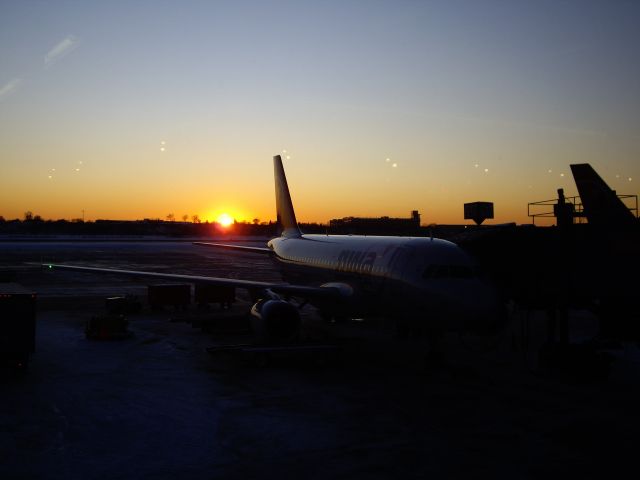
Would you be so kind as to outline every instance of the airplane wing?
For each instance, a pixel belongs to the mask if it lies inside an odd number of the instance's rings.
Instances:
[[[291,284],[234,279],[229,278],[154,272],[93,267],[73,265],[47,263],[38,265],[50,270],[67,270],[121,275],[127,276],[155,278],[169,280],[177,280],[196,283],[204,283],[223,286],[230,286],[252,290],[268,290],[275,293],[302,297],[308,299],[329,300],[342,298],[347,294],[341,288],[331,285],[317,287]]]
[[[193,245],[223,249],[254,253],[265,254],[271,254],[273,253],[271,249],[264,247],[255,247],[236,245],[228,244],[224,244],[204,242],[192,242]]]

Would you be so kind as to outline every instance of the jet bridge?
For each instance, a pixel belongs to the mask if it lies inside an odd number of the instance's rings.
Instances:
[[[544,310],[548,311],[547,350],[539,352],[547,365],[570,370],[586,364],[585,360],[589,354],[596,371],[602,366],[595,347],[569,343],[568,308],[587,308],[597,315],[600,330],[597,338],[633,341],[640,340],[640,312],[637,305],[637,273],[640,269],[640,256],[637,249],[640,239],[640,223],[638,219],[638,195],[619,195],[607,185],[589,164],[571,165],[579,196],[565,197],[563,189],[558,189],[557,199],[528,203],[528,214],[534,225],[486,230],[458,243],[478,258],[505,296],[511,299],[523,310]],[[547,218],[555,219],[556,228],[535,228],[535,222]]]
[[[527,215],[532,219],[532,223],[536,226],[536,221],[552,218],[556,218],[565,214],[568,209],[571,213],[573,219],[573,223],[586,223],[587,216],[580,196],[564,197],[564,204],[560,203],[560,198],[527,203]],[[638,195],[615,195],[623,203],[636,218],[638,218]]]

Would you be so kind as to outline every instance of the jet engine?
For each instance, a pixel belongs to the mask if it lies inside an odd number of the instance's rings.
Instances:
[[[253,317],[252,324],[253,330],[260,341],[269,342],[289,342],[297,339],[300,331],[301,319],[298,309],[292,304],[284,300],[264,299],[259,301],[251,308],[251,313]]]

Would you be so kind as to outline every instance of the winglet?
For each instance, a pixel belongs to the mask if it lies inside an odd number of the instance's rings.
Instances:
[[[278,225],[282,230],[282,236],[287,237],[300,237],[301,233],[298,227],[288,186],[280,154],[273,157],[276,200],[277,219]]]

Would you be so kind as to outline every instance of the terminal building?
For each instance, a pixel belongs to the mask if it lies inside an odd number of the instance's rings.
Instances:
[[[420,227],[420,215],[418,211],[414,210],[409,218],[392,218],[386,216],[377,218],[357,217],[347,217],[340,219],[332,219],[329,223],[329,228],[332,234],[355,234],[388,235],[415,235],[419,233]]]

